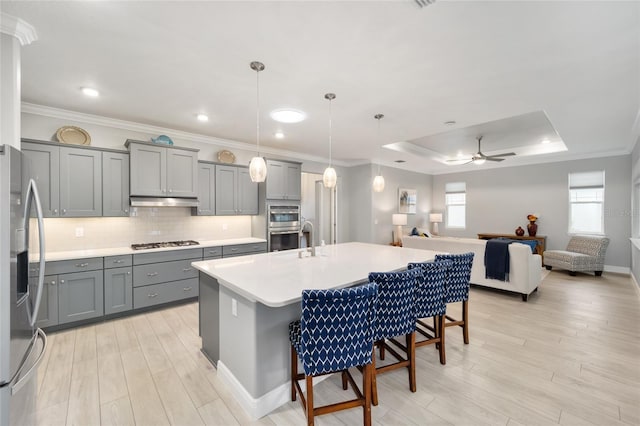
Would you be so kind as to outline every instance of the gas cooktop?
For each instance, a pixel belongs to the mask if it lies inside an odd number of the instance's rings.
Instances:
[[[188,240],[181,240],[183,241],[178,241],[160,242],[152,243],[132,244],[131,247],[134,250],[155,249],[159,248],[176,247],[199,245],[198,241]]]

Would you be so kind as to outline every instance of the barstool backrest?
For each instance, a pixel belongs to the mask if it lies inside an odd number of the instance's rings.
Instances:
[[[301,357],[305,375],[315,375],[342,370],[371,363],[371,357],[373,341],[373,327],[375,319],[375,303],[377,295],[377,287],[374,283],[342,289],[320,290],[303,290],[302,295],[302,312],[300,324],[300,341],[302,350]]]
[[[445,286],[445,302],[449,303],[468,300],[471,271],[474,257],[474,252],[459,254],[439,254],[435,256],[435,261],[450,260],[452,264],[449,270]]]
[[[408,270],[416,269],[422,272],[418,281],[415,304],[417,318],[423,318],[444,315],[446,311],[445,294],[445,283],[450,269],[453,265],[453,262],[449,260],[435,262],[413,263],[408,263]]]
[[[416,323],[416,315],[414,307],[415,292],[420,271],[416,270],[407,270],[400,272],[374,272],[369,274],[369,282],[377,284],[378,288],[378,293],[376,307],[376,320],[374,328],[374,339],[379,340],[412,333],[415,329]]]

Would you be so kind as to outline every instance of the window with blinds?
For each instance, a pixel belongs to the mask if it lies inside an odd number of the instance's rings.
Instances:
[[[466,224],[466,186],[465,182],[453,182],[445,184],[445,195],[446,217],[445,227],[449,228],[465,229]]]
[[[594,171],[592,172],[583,172],[569,173],[569,234],[604,234],[604,180],[605,176],[604,171]]]

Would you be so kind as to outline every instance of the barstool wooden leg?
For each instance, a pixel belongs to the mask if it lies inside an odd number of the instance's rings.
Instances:
[[[297,380],[298,371],[297,370],[298,365],[297,354],[295,349],[292,344],[291,347],[291,385],[291,400],[296,402],[297,396],[296,388],[295,384]]]
[[[468,309],[468,300],[464,300],[462,305],[463,309],[463,332],[464,342],[465,344],[469,344],[469,333],[468,326],[469,328]]]
[[[416,376],[415,357],[416,353],[415,346],[415,331],[406,336],[407,358],[409,361],[409,377],[410,389],[412,392],[416,392]]]
[[[377,387],[376,370],[376,366],[375,359],[376,359],[375,352],[375,346],[374,344],[373,350],[371,368],[370,374],[371,378],[371,382],[372,404],[375,406],[379,405],[378,404]]]
[[[308,426],[314,426],[314,411],[313,388],[313,376],[306,376],[306,400],[307,422]]]
[[[439,344],[439,352],[440,362],[443,366],[446,364],[445,341],[445,320],[444,316],[437,316],[438,329],[437,333],[439,336],[440,341]]]
[[[365,402],[363,408],[363,418],[364,416],[363,422],[365,426],[371,426],[371,406],[372,384],[372,364],[364,365],[363,376],[363,390]],[[374,371],[373,375],[376,373]]]
[[[343,390],[347,390],[348,386],[347,385],[347,376],[346,371],[342,371],[341,376],[342,380],[342,384]]]

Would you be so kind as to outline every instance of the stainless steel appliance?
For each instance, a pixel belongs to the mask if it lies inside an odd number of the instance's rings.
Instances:
[[[42,359],[46,349],[46,334],[35,326],[41,299],[44,277],[45,246],[42,210],[35,181],[30,179],[21,152],[12,147],[0,145],[0,236],[0,425],[20,425],[33,423],[32,416],[35,410],[36,382],[35,377],[38,365]],[[28,284],[29,248],[29,226],[33,206],[37,216],[39,243],[39,273],[37,285],[32,287]]]
[[[267,206],[267,215],[268,243],[269,251],[276,251],[296,249],[299,248],[300,214],[300,205],[280,205],[271,204]]]
[[[151,243],[131,244],[131,248],[134,250],[155,249],[159,248],[176,247],[199,245],[198,241],[188,240],[181,240],[179,241],[175,241],[161,242]]]

